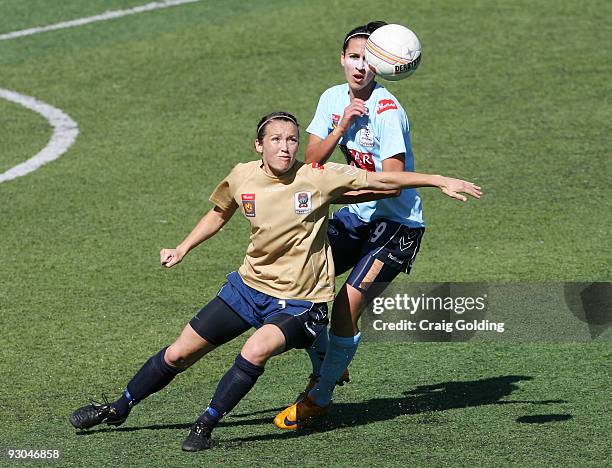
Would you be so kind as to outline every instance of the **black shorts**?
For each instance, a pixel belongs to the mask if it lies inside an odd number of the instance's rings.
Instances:
[[[386,284],[390,283],[400,272],[409,273],[420,247],[425,228],[421,227],[410,227],[388,219],[378,219],[366,224],[345,208],[333,214],[328,226],[328,235],[336,268],[336,275],[353,268],[346,282],[364,293],[373,283]]]

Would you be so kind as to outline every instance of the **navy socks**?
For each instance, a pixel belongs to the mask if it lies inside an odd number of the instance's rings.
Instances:
[[[264,367],[253,364],[239,354],[231,368],[227,371],[220,381],[208,408],[199,418],[197,422],[205,422],[211,429],[218,423],[219,419],[234,408],[239,402],[251,389],[264,371]],[[112,405],[116,409],[118,418],[127,417],[133,406],[148,396],[162,389],[170,383],[182,370],[167,364],[164,358],[166,347],[150,358],[145,363],[129,382],[125,391]]]
[[[167,364],[164,357],[167,348],[164,348],[155,355],[149,358],[141,368],[129,382],[126,389],[120,398],[111,404],[117,411],[119,417],[123,417],[128,415],[133,405],[150,395],[162,389],[170,383],[182,370]]]
[[[255,384],[257,380],[264,372],[264,367],[253,364],[238,354],[233,365],[220,380],[213,397],[209,405],[203,414],[198,418],[197,422],[203,422],[212,429],[218,423],[219,419],[233,409],[240,401],[252,388]]]

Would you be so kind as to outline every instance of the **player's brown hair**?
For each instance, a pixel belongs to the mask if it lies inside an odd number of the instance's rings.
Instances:
[[[262,141],[265,134],[265,129],[268,124],[269,123],[274,120],[279,120],[288,121],[294,123],[299,131],[299,124],[296,118],[292,114],[285,112],[281,111],[277,111],[264,116],[261,118],[257,126],[257,140]]]

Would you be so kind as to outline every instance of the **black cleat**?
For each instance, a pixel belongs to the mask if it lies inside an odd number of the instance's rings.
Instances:
[[[117,410],[108,402],[102,403],[92,402],[92,404],[81,407],[72,413],[69,418],[70,423],[77,429],[87,429],[103,423],[114,426],[119,426],[127,419],[127,415],[121,418],[117,414]]]
[[[212,445],[211,436],[211,429],[202,422],[196,422],[191,428],[189,433],[182,445],[182,450],[186,451],[193,452],[209,449]]]

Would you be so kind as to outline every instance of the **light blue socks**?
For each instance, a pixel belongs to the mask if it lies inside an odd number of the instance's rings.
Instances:
[[[334,388],[344,371],[352,360],[354,356],[361,338],[361,332],[352,337],[343,337],[337,336],[330,332],[326,356],[321,367],[321,375],[317,384],[308,394],[318,406],[327,406],[331,401]]]
[[[328,331],[327,326],[320,334],[314,342],[312,346],[306,350],[309,356],[312,363],[312,373],[315,377],[319,377],[321,371],[321,367],[325,357],[327,351],[328,345]]]

